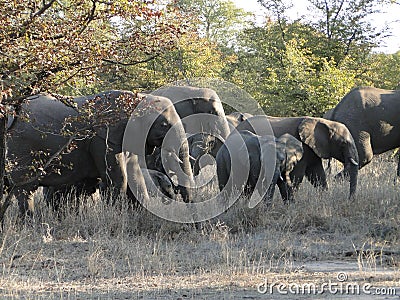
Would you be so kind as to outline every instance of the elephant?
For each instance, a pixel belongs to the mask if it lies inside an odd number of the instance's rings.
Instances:
[[[285,134],[277,138],[269,135],[263,136],[258,136],[247,130],[243,130],[238,132],[243,139],[246,145],[249,157],[250,167],[250,173],[247,184],[247,188],[245,194],[253,193],[255,187],[260,175],[266,174],[261,170],[263,156],[260,146],[273,148],[275,146],[276,163],[273,177],[271,183],[265,195],[264,200],[267,204],[271,203],[275,188],[275,185],[278,185],[284,203],[288,203],[294,199],[293,194],[293,186],[289,174],[294,168],[297,162],[301,160],[303,153],[302,143],[298,140],[289,134]],[[217,172],[220,191],[226,186],[230,172],[231,157],[228,151],[227,147],[223,147],[217,158]],[[247,155],[245,153],[235,154],[239,159],[235,162],[240,164],[239,170],[244,169],[243,162],[240,158]],[[267,169],[270,166],[271,158],[264,157]],[[242,151],[239,144],[238,147],[233,147],[233,151]]]
[[[215,158],[219,149],[220,149],[224,142],[223,138],[217,138],[216,136],[206,133],[196,133],[188,137],[189,151],[190,156],[193,170],[193,174],[196,176],[200,174],[200,169],[207,165],[212,164],[211,160],[205,160],[200,163],[202,155],[209,154]]]
[[[153,95],[166,97],[173,102],[176,110],[182,121],[186,133],[193,134],[201,132],[211,134],[219,138],[226,139],[230,132],[229,126],[225,114],[222,103],[217,94],[214,90],[207,88],[202,88],[187,86],[171,86],[161,88],[151,93]]]
[[[375,154],[380,154],[396,148],[400,146],[400,90],[388,90],[371,87],[358,87],[353,89],[347,94],[343,98],[336,106],[330,114],[325,114],[325,118],[342,123],[349,129],[354,139],[358,151],[359,159],[359,167],[360,169],[369,163]],[[400,177],[400,160],[396,174]],[[347,174],[346,170],[341,174]]]
[[[7,159],[15,165],[8,175],[19,204],[20,214],[32,216],[34,211],[33,201],[30,195],[39,186],[73,186],[83,181],[100,179],[106,187],[111,188],[118,194],[127,195],[128,176],[132,176],[130,186],[135,194],[141,196],[144,202],[149,196],[139,162],[144,160],[144,156],[163,144],[167,131],[172,140],[179,142],[180,146],[179,152],[167,143],[164,149],[176,162],[167,167],[180,175],[179,181],[186,188],[182,188],[184,201],[191,201],[191,191],[188,187],[194,182],[189,159],[189,151],[185,133],[180,118],[170,100],[164,97],[132,93],[128,91],[113,90],[93,95],[71,99],[47,94],[41,94],[29,97],[21,106],[21,110],[24,114],[18,117],[11,126],[7,140]]]
[[[156,188],[157,189],[149,189],[149,192],[150,196],[156,196],[161,193],[161,194],[165,196],[169,199],[175,199],[176,197],[176,192],[173,184],[169,177],[163,173],[156,170],[141,168],[146,184],[147,187],[151,186],[151,182],[153,182]]]
[[[281,171],[281,167],[284,157],[281,152],[275,150],[275,137],[268,135],[260,136],[246,130],[234,132],[229,136],[225,143],[218,152],[216,158],[218,183],[220,192],[227,188],[229,196],[232,192],[232,188],[238,188],[248,199],[257,187],[260,195],[263,195],[263,200],[266,204],[271,202],[275,185],[278,181]],[[268,186],[265,185],[265,181],[269,183],[267,176],[273,173]],[[233,184],[227,187],[230,176]],[[247,179],[241,176],[247,173]],[[257,184],[260,178],[262,183]],[[236,175],[234,169],[238,170]],[[235,164],[234,168],[231,163]]]
[[[192,161],[193,168],[195,176],[199,174],[200,170],[199,162],[202,155],[207,154],[215,156],[219,148],[230,133],[230,129],[221,100],[215,91],[211,89],[188,86],[167,86],[154,91],[150,94],[169,98],[174,104],[175,108],[181,119],[186,132],[189,136],[189,145],[192,145],[191,149],[192,151],[191,155],[194,159]]]
[[[294,201],[294,197],[293,195],[294,189],[290,174],[294,169],[297,164],[301,159],[303,155],[303,148],[302,143],[297,139],[291,135],[286,133],[276,139],[276,151],[283,154],[283,159],[281,160],[280,169],[281,175],[278,179],[277,184],[279,188],[283,201],[286,203]]]
[[[322,164],[322,159],[334,158],[344,163],[346,171],[348,170],[350,178],[350,188],[349,197],[352,198],[355,194],[357,185],[357,181],[359,160],[357,149],[355,143],[351,134],[347,127],[341,123],[320,118],[308,117],[278,117],[254,116],[238,125],[237,130],[247,130],[261,134],[264,130],[267,134],[270,131],[265,128],[265,124],[269,122],[276,137],[289,133],[303,143],[303,155],[290,174],[290,178],[295,190],[302,181],[305,175],[310,182],[316,187],[327,188],[326,176]]]
[[[249,113],[234,112],[226,116],[226,118],[229,124],[235,128],[242,122],[253,116],[253,115]]]

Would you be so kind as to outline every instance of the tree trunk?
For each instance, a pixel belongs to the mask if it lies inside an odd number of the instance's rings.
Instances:
[[[7,123],[7,116],[3,114],[3,117],[0,117],[0,195],[4,195],[4,183],[5,171],[6,151],[6,141],[7,127],[6,129]]]
[[[1,200],[2,200],[0,204],[0,218],[1,228],[3,228],[4,218],[5,212],[6,214],[7,209],[11,203],[11,196],[12,192],[10,190],[9,193],[3,202],[4,194],[4,180],[5,176],[6,154],[6,149],[7,119],[7,115],[3,114],[0,118],[0,190]]]

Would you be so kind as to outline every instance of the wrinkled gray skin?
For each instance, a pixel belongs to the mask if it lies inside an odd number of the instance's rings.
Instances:
[[[203,155],[208,154],[215,158],[219,149],[220,149],[224,141],[219,138],[207,133],[197,133],[188,137],[189,150],[190,156],[195,159],[191,159],[192,166],[193,170],[193,173],[196,177],[199,173],[201,168],[205,167],[210,162],[208,161],[204,164],[200,166],[200,159]]]
[[[253,115],[249,113],[234,112],[225,116],[229,124],[235,128],[242,122],[253,116]]]
[[[144,178],[139,166],[140,157],[152,152],[154,148],[161,145],[167,131],[176,123],[173,134],[182,144],[179,154],[174,152],[175,157],[179,156],[180,166],[188,176],[181,180],[186,181],[192,179],[187,140],[178,115],[169,99],[150,95],[140,95],[142,104],[151,103],[156,104],[156,108],[147,110],[145,114],[136,116],[134,126],[129,126],[126,131],[130,141],[144,141],[144,144],[134,144],[124,145],[124,149],[129,152],[122,152],[123,137],[127,126],[128,117],[124,114],[120,114],[115,102],[118,97],[136,97],[133,93],[126,91],[111,91],[92,96],[74,98],[79,107],[91,99],[96,99],[95,105],[105,105],[115,113],[118,121],[107,128],[103,126],[94,128],[95,135],[90,137],[76,140],[76,149],[62,155],[61,164],[57,165],[60,174],[55,173],[51,170],[47,170],[46,174],[28,182],[24,181],[28,169],[35,157],[33,153],[43,151],[52,156],[67,143],[68,137],[58,135],[66,117],[79,115],[76,110],[65,105],[51,96],[47,95],[38,95],[30,97],[22,106],[22,110],[27,113],[30,122],[26,122],[21,118],[16,119],[10,130],[10,135],[7,140],[8,148],[8,160],[18,162],[18,166],[11,171],[10,175],[14,184],[19,186],[13,191],[18,200],[21,215],[33,215],[33,199],[29,196],[39,186],[73,186],[80,182],[100,179],[108,187],[112,187],[118,194],[127,195],[128,170],[132,175],[132,184],[138,195],[142,195],[144,202],[149,198]],[[72,125],[79,129],[93,126],[82,121]],[[191,198],[190,190],[186,189],[184,198],[187,202]],[[155,119],[148,136],[144,135],[146,131]]]
[[[345,164],[345,170],[349,170],[350,180],[350,198],[354,195],[356,191],[359,159],[356,146],[352,136],[346,126],[338,122],[331,121],[320,118],[304,117],[282,118],[277,117],[255,116],[243,122],[238,126],[237,130],[245,130],[254,131],[252,125],[256,127],[258,133],[262,134],[263,127],[268,120],[277,138],[287,132],[303,143],[303,155],[290,174],[290,178],[295,189],[302,182],[304,175],[316,187],[327,188],[326,176],[322,164],[322,159],[334,158]]]
[[[151,170],[153,170],[165,175],[167,178],[171,178],[168,176],[172,176],[176,174],[170,170],[167,172],[164,167],[162,161],[161,151],[161,147],[156,147],[152,153],[145,156],[145,166],[142,167]],[[178,194],[181,188],[173,183],[172,183],[175,195],[176,194]],[[170,179],[169,180],[172,182]]]
[[[257,182],[260,178],[265,178],[266,170],[272,166],[274,169],[271,184],[267,187],[262,184],[258,186],[260,195],[263,195],[265,190],[268,189],[263,198],[266,203],[270,203],[274,193],[274,188],[277,183],[281,173],[281,167],[284,157],[281,152],[275,152],[275,138],[269,135],[263,136],[259,136],[247,130],[232,133],[228,138],[225,144],[219,150],[216,157],[218,182],[220,191],[222,191],[226,186],[231,175],[233,178],[233,182],[235,182],[235,176],[239,177],[240,175],[231,174],[231,159],[242,173],[246,171],[246,161],[248,156],[249,166],[247,182],[243,188],[243,193],[248,199],[252,194],[256,187]],[[235,137],[238,133],[242,138],[244,143]],[[229,151],[227,145],[230,145],[232,151]],[[276,159],[273,165],[272,162],[276,154]],[[234,183],[232,184],[237,188],[241,188]],[[244,144],[247,149],[247,154],[244,148]],[[227,194],[231,194],[230,189]]]
[[[380,154],[400,146],[400,90],[387,90],[370,87],[360,87],[352,90],[338,103],[331,113],[327,112],[323,117],[345,124],[353,136],[358,151],[359,159],[359,168],[362,168],[370,162],[375,154]],[[400,160],[396,174],[400,177]],[[345,167],[344,175],[347,175],[348,171]]]

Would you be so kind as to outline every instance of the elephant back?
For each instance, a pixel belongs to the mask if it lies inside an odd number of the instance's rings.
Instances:
[[[69,117],[77,116],[78,112],[75,108],[66,105],[50,94],[38,94],[27,98],[23,103],[18,117],[19,121],[11,129],[17,129],[22,126],[26,126],[33,127],[39,130],[47,131],[60,132],[64,125],[62,121]]]

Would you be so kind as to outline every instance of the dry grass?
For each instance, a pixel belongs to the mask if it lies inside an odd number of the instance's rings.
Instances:
[[[284,282],[321,282],[336,278],[336,272],[343,271],[355,282],[369,282],[376,286],[399,286],[400,230],[400,183],[394,184],[396,163],[383,155],[360,172],[358,194],[354,201],[348,202],[348,183],[329,181],[330,189],[326,192],[317,191],[304,181],[297,195],[297,202],[285,207],[276,192],[272,207],[267,209],[262,205],[250,210],[243,199],[225,214],[214,220],[205,222],[200,226],[177,224],[161,220],[144,210],[135,211],[108,206],[105,201],[88,199],[76,212],[68,212],[60,219],[37,197],[37,216],[36,223],[24,226],[18,225],[16,204],[9,210],[0,244],[0,297],[8,299],[77,299],[91,298],[100,299],[214,299],[263,298],[267,296],[257,293],[257,286],[266,279]]]

